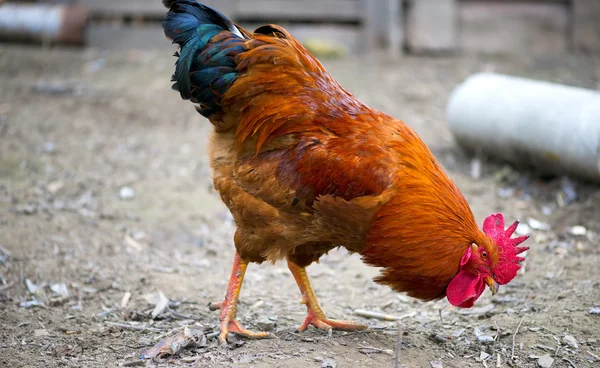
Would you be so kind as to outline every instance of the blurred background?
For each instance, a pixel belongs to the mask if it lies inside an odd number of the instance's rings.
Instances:
[[[405,330],[400,367],[593,367],[600,363],[600,236],[599,113],[582,113],[577,95],[597,101],[600,88],[600,0],[204,0],[249,30],[264,23],[280,23],[305,44],[345,88],[372,107],[401,119],[418,132],[466,197],[479,222],[492,212],[503,212],[507,219],[521,219],[518,234],[531,236],[526,264],[519,276],[493,298],[488,292],[468,311],[451,308],[445,300],[424,304],[373,283],[377,271],[362,264],[359,258],[336,250],[308,269],[324,309],[331,318],[352,319],[371,324],[370,332],[357,334],[334,333],[333,340],[312,329],[301,335],[293,332],[306,313],[286,264],[249,266],[237,316],[251,329],[274,330],[279,339],[235,343],[235,349],[219,351],[213,338],[219,319],[205,305],[222,297],[231,267],[235,223],[213,189],[206,148],[212,126],[171,88],[175,48],[164,36],[160,24],[167,11],[159,0],[0,1],[0,367],[76,367],[139,366],[139,351],[183,326],[201,323],[208,341],[158,366],[349,367],[389,367],[397,341],[397,321],[365,319],[352,314],[358,308],[397,318]],[[557,86],[542,85],[534,94],[518,83],[503,90],[483,82],[483,88],[456,100],[458,126],[449,126],[448,104],[453,92],[466,78],[480,72],[500,73],[580,88],[572,100],[553,99]],[[503,157],[484,143],[465,151],[455,134],[468,117],[493,129],[481,131],[515,154]],[[508,138],[527,142],[544,132],[556,133],[547,142],[573,160],[554,167],[562,159],[541,141],[530,156]],[[568,127],[581,121],[589,124],[573,140]],[[491,88],[495,94],[482,109],[474,103]],[[496,103],[514,95],[514,110]],[[567,132],[543,128],[546,120]],[[567,155],[584,147],[587,156]],[[538,157],[546,157],[545,171],[540,168]],[[560,119],[560,112],[568,112],[573,119]],[[511,128],[496,122],[510,120]]]
[[[283,25],[303,41],[317,39],[341,44],[353,53],[383,49],[391,52],[430,53],[449,52],[530,53],[599,52],[600,26],[597,21],[600,16],[598,1],[592,0],[279,0],[207,0],[206,5],[216,6],[235,21],[248,28],[266,23],[274,22]],[[59,43],[76,43],[91,47],[158,47],[156,41],[162,33],[159,24],[165,12],[161,1],[135,0],[35,0],[29,1],[4,1],[10,4],[22,4],[22,8],[2,11],[3,16],[0,26],[5,42],[14,39],[20,30],[23,36],[27,33],[43,33],[45,28],[48,41]],[[55,20],[58,24],[54,25],[37,14],[50,11],[48,5],[59,5],[64,13]]]

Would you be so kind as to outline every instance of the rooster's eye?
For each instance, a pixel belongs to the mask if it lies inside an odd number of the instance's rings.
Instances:
[[[484,251],[482,253],[482,258],[485,259],[487,258],[487,253],[488,252]]]

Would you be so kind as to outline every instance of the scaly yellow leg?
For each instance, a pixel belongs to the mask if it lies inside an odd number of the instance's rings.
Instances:
[[[368,326],[349,321],[333,320],[327,318],[320,307],[315,293],[312,287],[307,273],[305,268],[299,266],[288,260],[288,266],[296,281],[302,294],[302,303],[307,305],[307,316],[303,323],[298,329],[299,332],[305,331],[310,324],[319,329],[326,330],[330,335],[333,328],[348,331],[354,331],[367,329]]]
[[[220,309],[220,332],[219,339],[221,343],[226,343],[227,336],[230,332],[250,338],[263,338],[271,336],[266,332],[253,332],[246,329],[236,320],[236,316],[238,299],[245,273],[248,263],[242,260],[236,251],[228,287],[225,297],[222,301],[209,304],[209,308],[212,310]]]

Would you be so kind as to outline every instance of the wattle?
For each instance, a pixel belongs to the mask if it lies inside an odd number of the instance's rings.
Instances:
[[[473,306],[475,302],[483,292],[485,289],[485,285],[484,278],[480,276],[467,271],[460,271],[452,280],[447,287],[446,294],[448,300],[452,305],[463,308],[469,308]]]

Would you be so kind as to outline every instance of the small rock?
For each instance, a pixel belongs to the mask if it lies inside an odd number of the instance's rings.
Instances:
[[[46,142],[44,145],[43,149],[45,153],[53,153],[56,151],[56,147],[55,143],[51,142]]]
[[[516,234],[520,236],[530,235],[532,231],[531,227],[527,224],[523,223],[520,223],[517,228],[516,230]]]
[[[471,177],[476,180],[480,179],[481,175],[482,167],[481,160],[478,158],[474,158],[471,163]]]
[[[52,284],[50,285],[50,289],[55,293],[61,296],[65,297],[69,296],[68,288],[67,287],[66,283],[55,283],[57,284]]]
[[[492,343],[494,342],[494,338],[492,336],[486,335],[478,335],[477,337],[477,341],[482,344],[487,344]]]
[[[40,81],[33,86],[33,91],[40,94],[55,95],[64,95],[73,94],[75,89],[74,86],[65,81],[53,81],[55,82]]]
[[[571,234],[569,235],[580,236],[584,236],[587,234],[587,230],[584,226],[578,225],[570,227],[567,228],[567,233]]]
[[[477,361],[481,362],[486,360],[490,358],[491,356],[491,355],[487,353],[482,351],[480,354],[479,359],[478,357]]]
[[[475,333],[478,342],[482,344],[486,344],[491,343],[495,340],[494,339],[492,336],[486,334],[479,328],[475,328],[474,331],[474,335]]]
[[[430,364],[431,368],[443,368],[443,363],[440,361],[430,361]]]
[[[539,357],[537,361],[538,366],[542,368],[549,368],[553,365],[554,359],[548,355],[544,355],[540,357]]]
[[[542,222],[533,218],[529,218],[527,221],[529,226],[533,229],[536,230],[547,231],[551,229],[551,227],[549,224],[545,223]]]
[[[497,196],[500,198],[509,198],[513,196],[515,192],[515,188],[511,187],[507,187],[509,188],[501,188],[497,190]]]
[[[120,198],[124,200],[132,199],[135,195],[135,192],[132,187],[125,186],[120,188],[119,194]]]
[[[595,315],[600,315],[600,307],[592,307],[591,309],[590,307],[589,313]]]
[[[45,329],[36,329],[34,332],[34,337],[46,337],[50,336],[50,333]]]
[[[46,186],[46,190],[51,193],[54,194],[64,187],[64,182],[60,181],[55,181],[50,183]]]
[[[441,343],[445,343],[447,342],[447,338],[443,335],[439,334],[432,334],[431,336],[430,334],[430,339],[435,342]]]
[[[465,331],[465,328],[462,328],[452,333],[452,336],[456,338],[460,337]]]
[[[15,210],[17,213],[21,213],[25,215],[32,215],[37,213],[38,209],[38,208],[35,204],[31,203],[32,204],[25,204],[16,206]]]
[[[337,363],[335,360],[327,358],[322,361],[321,368],[337,368]]]
[[[262,331],[271,331],[275,329],[276,323],[276,322],[271,320],[267,318],[261,318],[255,322],[256,326]]]
[[[578,343],[576,339],[573,336],[569,335],[565,335],[563,338],[563,343],[575,349],[578,349]]]
[[[552,206],[547,204],[541,206],[541,210],[542,214],[546,216],[550,216],[553,212]]]
[[[33,300],[24,301],[19,304],[20,307],[23,308],[30,308],[44,305],[43,303],[35,299],[31,299]]]
[[[557,199],[558,199],[559,205],[564,206],[572,203],[578,199],[578,194],[576,190],[574,182],[567,177],[563,177],[561,180],[561,187],[562,191],[559,195]]]

